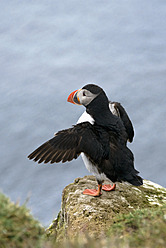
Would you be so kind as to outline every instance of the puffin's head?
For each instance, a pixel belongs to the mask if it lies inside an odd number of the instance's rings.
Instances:
[[[102,88],[99,87],[99,86],[92,84],[87,84],[82,88],[78,90],[73,91],[68,97],[67,101],[73,103],[73,104],[84,105],[85,107],[89,105],[101,92],[103,92]]]

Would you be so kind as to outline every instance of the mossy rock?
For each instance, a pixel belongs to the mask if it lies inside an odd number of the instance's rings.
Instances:
[[[127,183],[117,183],[116,191],[107,192],[103,191],[101,197],[94,197],[81,194],[87,188],[97,188],[97,182],[93,176],[86,176],[83,178],[79,178],[75,179],[74,183],[70,184],[63,190],[61,210],[57,217],[50,226],[47,230],[48,235],[60,240],[64,239],[64,237],[72,238],[76,236],[81,233],[86,233],[93,237],[99,237],[103,233],[107,233],[114,222],[114,219],[120,214],[128,214],[138,209],[143,209],[156,208],[163,205],[166,201],[166,189],[159,185],[145,179],[143,186],[137,187],[131,185]]]

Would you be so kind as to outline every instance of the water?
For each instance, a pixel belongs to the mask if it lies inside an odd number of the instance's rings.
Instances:
[[[81,159],[64,164],[46,165],[39,165],[27,159],[27,155],[43,142],[52,137],[54,132],[69,127],[77,122],[77,120],[85,108],[67,103],[66,98],[72,91],[81,87],[90,82],[94,82],[104,88],[110,100],[120,101],[126,109],[134,124],[136,135],[133,143],[129,146],[135,154],[135,165],[143,177],[166,187],[165,149],[166,145],[165,119],[166,113],[166,31],[165,27],[166,19],[166,2],[162,0],[154,1],[133,0],[117,1],[40,1],[1,1],[0,12],[1,16],[0,29],[0,66],[1,83],[0,98],[1,103],[0,110],[0,141],[1,161],[0,187],[3,192],[10,196],[12,200],[22,203],[29,197],[28,205],[34,216],[47,226],[57,214],[60,208],[62,191],[65,186],[70,183],[77,177],[83,176],[88,174]]]

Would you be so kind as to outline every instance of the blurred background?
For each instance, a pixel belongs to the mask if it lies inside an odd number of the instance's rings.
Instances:
[[[0,168],[0,189],[14,201],[19,200],[21,204],[29,197],[28,206],[31,210],[33,215],[41,221],[45,226],[49,225],[60,209],[62,189],[68,184],[73,182],[76,177],[81,177],[89,174],[80,158],[67,164],[39,165],[27,159],[27,155],[45,141],[52,137],[55,132],[75,124],[84,110],[83,107],[70,104],[66,101],[69,94],[73,91],[80,88],[88,83],[94,83],[100,85],[106,92],[110,100],[121,102],[127,111],[134,125],[135,131],[134,142],[129,145],[135,156],[135,166],[141,172],[141,176],[166,187],[166,166],[165,159],[166,137],[165,125],[166,111],[166,0],[141,0],[107,1],[91,0],[85,1],[69,0],[47,0],[11,1],[7,0],[0,3],[0,82],[1,86],[0,93],[0,155],[1,159]]]

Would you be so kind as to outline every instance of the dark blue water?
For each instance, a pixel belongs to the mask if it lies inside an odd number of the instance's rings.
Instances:
[[[61,129],[70,127],[75,123],[85,108],[67,103],[66,98],[73,90],[77,89],[90,82],[98,84],[106,91],[110,100],[122,102],[133,122],[136,134],[134,141],[130,146],[135,156],[135,165],[143,177],[166,187],[166,165],[165,161],[166,141],[166,30],[166,1],[162,0],[145,1],[141,0],[107,1],[90,0],[86,1],[56,1],[38,1],[7,1],[1,1],[0,14],[1,18],[0,25],[0,82],[1,86],[0,93],[0,155],[1,159],[0,188],[15,201],[19,199],[22,204],[29,197],[28,205],[34,216],[47,226],[60,210],[61,196],[63,188],[77,177],[83,176],[88,174],[81,159],[64,164],[44,165],[39,165],[27,159],[27,155],[43,142],[52,137],[55,132]]]

